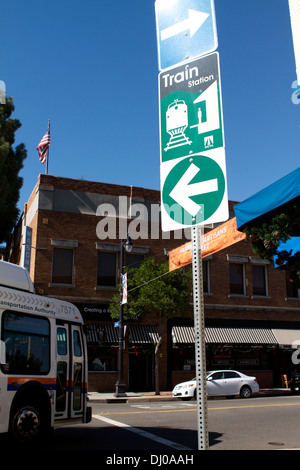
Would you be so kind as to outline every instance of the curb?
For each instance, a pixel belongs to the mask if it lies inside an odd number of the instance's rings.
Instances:
[[[161,395],[156,395],[150,392],[149,394],[140,394],[131,392],[127,392],[125,397],[115,397],[113,393],[90,392],[88,395],[88,401],[95,403],[139,403],[152,402],[175,401],[179,401],[179,398],[172,396],[172,392],[161,392]],[[262,389],[254,396],[260,397],[283,396],[292,395],[291,389]],[[226,397],[208,397],[208,400],[221,399],[226,399]]]

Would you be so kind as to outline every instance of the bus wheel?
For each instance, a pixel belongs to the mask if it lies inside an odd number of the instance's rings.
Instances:
[[[28,406],[22,406],[17,409],[13,416],[11,424],[11,430],[14,437],[19,441],[32,441],[40,434],[41,426],[40,412],[36,407]]]

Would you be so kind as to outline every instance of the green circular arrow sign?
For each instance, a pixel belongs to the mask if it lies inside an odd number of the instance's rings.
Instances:
[[[224,174],[220,166],[211,158],[201,155],[197,155],[185,158],[175,165],[166,177],[162,192],[162,198],[165,210],[172,220],[180,224],[187,226],[202,224],[212,216],[217,210],[222,202],[226,186]]]

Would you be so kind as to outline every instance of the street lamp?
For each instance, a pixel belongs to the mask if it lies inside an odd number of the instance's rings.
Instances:
[[[128,234],[126,240],[121,240],[120,259],[120,282],[121,286],[120,297],[119,323],[119,350],[118,373],[118,380],[116,384],[116,390],[114,396],[117,397],[122,397],[127,396],[125,392],[126,385],[123,380],[123,343],[124,339],[123,316],[123,301],[122,303],[123,297],[122,287],[123,265],[123,251],[124,247],[127,252],[132,252],[132,244],[131,239]]]

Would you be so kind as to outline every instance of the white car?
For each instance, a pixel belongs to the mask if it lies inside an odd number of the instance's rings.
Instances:
[[[232,370],[221,370],[217,371],[213,371],[207,372],[206,378],[207,390],[207,396],[234,396],[239,395],[243,398],[248,398],[252,396],[252,394],[259,392],[259,385],[256,377],[248,376],[240,372]],[[173,397],[177,397],[187,401],[193,397],[196,398],[196,379],[193,380],[177,384],[174,388],[172,393]]]

